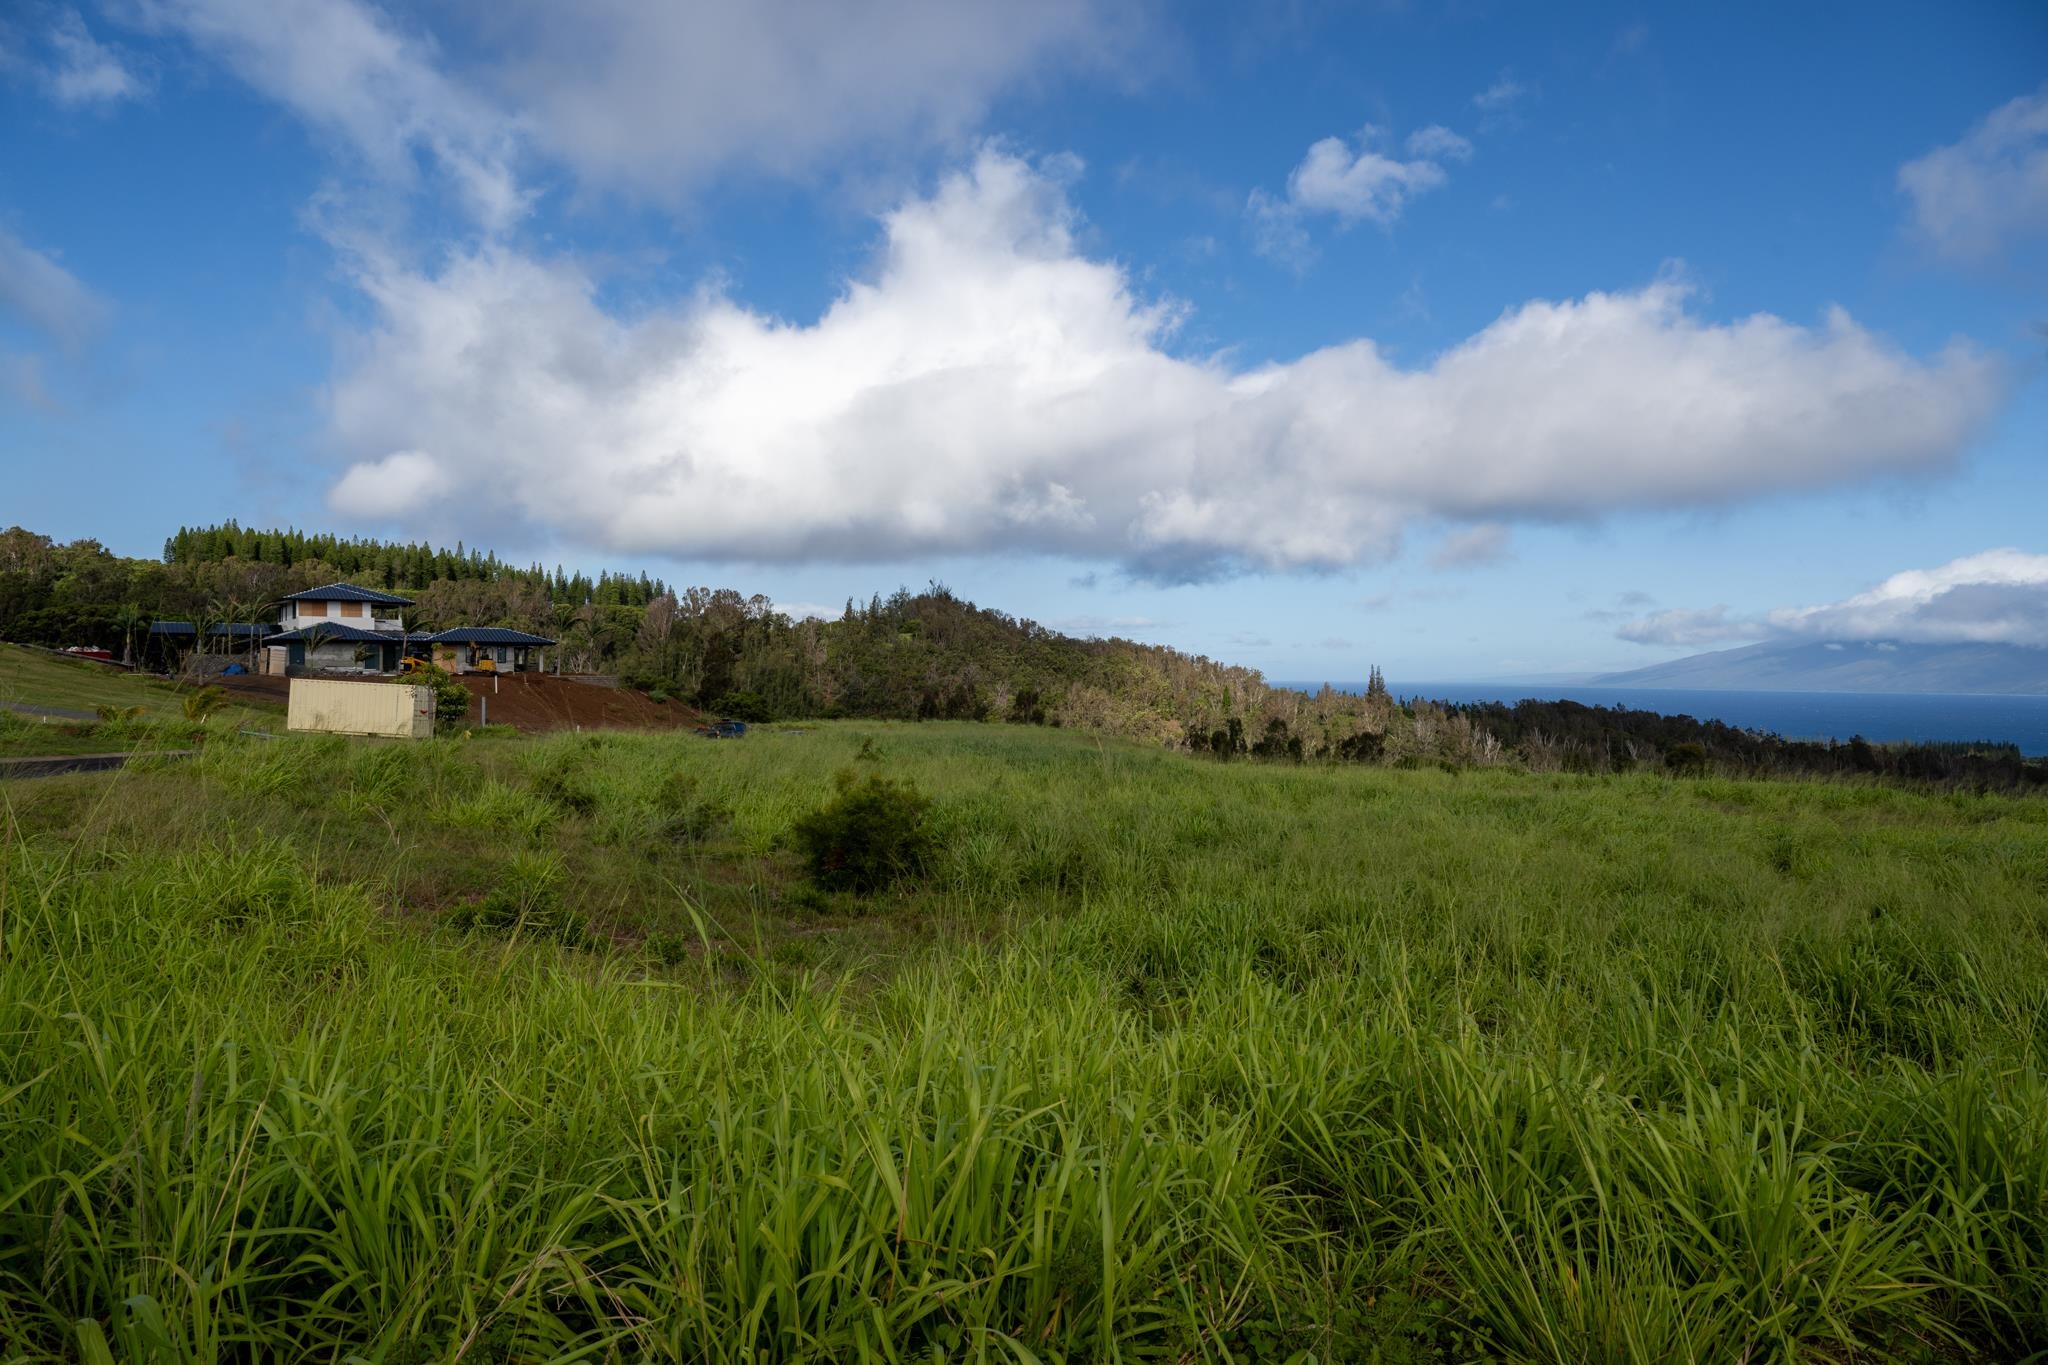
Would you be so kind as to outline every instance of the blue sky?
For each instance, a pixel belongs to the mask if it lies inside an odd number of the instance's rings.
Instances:
[[[1789,634],[2048,642],[2048,12],[2032,5],[1715,7],[989,5],[890,0],[840,6],[333,0],[24,0],[0,18],[0,521],[151,554],[175,525],[227,518],[488,545],[506,554],[761,591],[798,609],[937,577],[974,599],[1066,628],[1153,639],[1297,678],[1459,679],[1624,667]]]

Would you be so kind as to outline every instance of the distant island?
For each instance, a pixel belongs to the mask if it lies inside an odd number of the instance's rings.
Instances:
[[[1599,675],[1586,680],[1590,685],[1708,690],[2048,695],[2048,648],[1995,644],[1931,644],[1891,641],[1848,642],[1777,641],[1706,653],[1633,670]]]

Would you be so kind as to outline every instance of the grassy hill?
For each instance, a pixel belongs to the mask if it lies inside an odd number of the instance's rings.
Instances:
[[[1,788],[0,1335],[22,1359],[317,1359],[1551,1361],[2018,1359],[2048,1337],[2048,801],[1816,783],[1217,763],[1094,735],[1015,726],[867,723],[760,732],[739,744],[614,734],[372,747],[329,738],[217,744],[181,768]],[[921,880],[867,900],[811,888],[788,840],[846,769],[909,780],[931,798],[939,852]]]
[[[283,708],[244,698],[233,698],[213,713],[204,728],[195,728],[186,718],[184,707],[192,688],[42,651],[0,644],[0,704],[0,742],[0,757],[124,751],[142,747],[185,747],[205,735],[243,728],[278,728],[282,722]],[[34,714],[47,711],[87,713],[92,717]]]

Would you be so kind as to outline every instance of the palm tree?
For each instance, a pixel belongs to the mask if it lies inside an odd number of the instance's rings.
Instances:
[[[576,612],[576,623],[586,643],[592,672],[602,667],[605,649],[616,640],[617,630],[601,609],[587,603]]]
[[[557,641],[555,664],[555,673],[559,677],[563,670],[564,657],[567,652],[567,643],[571,629],[576,622],[580,608],[570,603],[557,602],[551,606],[551,616],[555,626]]]
[[[134,668],[135,638],[144,621],[144,615],[137,603],[129,602],[118,608],[114,616],[114,624],[122,632],[123,648],[123,665]]]

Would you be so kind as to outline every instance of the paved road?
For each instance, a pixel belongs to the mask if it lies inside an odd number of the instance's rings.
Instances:
[[[61,707],[51,707],[9,702],[0,702],[0,708],[20,714],[50,719],[67,720],[95,721],[99,718],[95,711]]]
[[[48,777],[65,773],[105,771],[120,768],[135,754],[123,752],[97,754],[52,756],[0,759],[0,779]],[[162,758],[181,758],[193,756],[196,751],[190,750],[159,751],[152,756]]]

